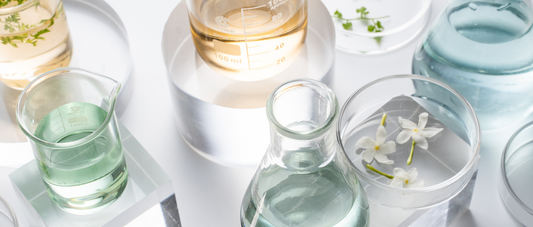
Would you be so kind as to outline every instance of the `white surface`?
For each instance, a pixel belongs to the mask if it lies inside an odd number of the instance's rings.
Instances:
[[[157,4],[149,4],[140,0],[107,0],[121,17],[129,34],[131,49],[135,65],[134,93],[122,121],[131,132],[173,179],[180,216],[184,227],[239,227],[240,206],[242,198],[255,169],[242,169],[225,167],[206,160],[188,147],[179,135],[172,117],[169,87],[160,47],[162,31],[168,16],[179,1],[157,1]],[[500,198],[497,187],[500,157],[506,141],[522,122],[499,131],[484,132],[478,178],[470,211],[454,222],[453,227],[464,226],[519,226],[507,212]],[[413,52],[419,38],[398,50],[383,55],[365,56],[348,54],[337,51],[335,66],[336,79],[334,89],[342,104],[351,93],[365,84],[375,79],[389,75],[410,73]],[[8,175],[13,169],[0,167],[0,194],[14,206],[18,217],[22,216],[17,203]],[[431,15],[432,21],[444,6],[447,1],[435,0],[432,9]]]

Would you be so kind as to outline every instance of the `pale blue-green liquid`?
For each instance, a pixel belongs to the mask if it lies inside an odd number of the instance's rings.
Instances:
[[[483,129],[490,129],[506,126],[530,114],[533,103],[533,34],[532,30],[533,14],[530,6],[521,1],[496,1],[489,3],[472,1],[446,10],[434,24],[423,43],[418,47],[413,60],[413,73],[435,78],[445,82],[464,96],[474,108],[479,118]]]
[[[332,162],[320,168],[313,167],[313,163],[309,163],[309,157],[293,157],[285,162],[296,164],[295,168],[281,166],[274,164],[264,169],[257,175],[257,185],[250,185],[244,198],[241,210],[241,227],[273,227],[294,226],[317,227],[363,227],[368,226],[368,204],[364,193],[354,175],[349,176],[343,175],[341,170]],[[297,156],[306,155],[310,152],[293,152]]]
[[[107,126],[105,130],[93,140],[68,148],[55,148],[37,147],[42,155],[44,160],[39,161],[40,170],[50,198],[58,204],[60,208],[72,213],[87,214],[100,210],[109,205],[121,195],[127,183],[128,173],[119,136],[111,126]],[[88,136],[98,129],[104,122],[108,114],[105,110],[93,104],[78,102],[72,102],[59,107],[47,114],[39,123],[34,135],[39,138],[49,142],[58,143],[66,143],[80,140]],[[115,124],[112,120],[109,124]]]

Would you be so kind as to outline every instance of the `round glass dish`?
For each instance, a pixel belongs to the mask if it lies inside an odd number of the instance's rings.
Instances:
[[[122,86],[117,103],[116,114],[120,117],[126,109],[133,90],[133,86],[129,86],[133,63],[130,53],[128,37],[124,26],[117,13],[103,0],[63,0],[65,11],[67,15],[73,47],[73,53],[70,67],[82,68],[97,73],[108,76],[120,82]],[[0,82],[0,166],[18,167],[33,159],[30,146],[25,136],[20,130],[15,118],[15,108],[21,91],[9,88]]]
[[[0,226],[5,227],[19,227],[18,222],[13,210],[12,209],[6,201],[0,196]]]
[[[510,139],[506,146],[501,159],[501,174],[499,186],[499,191],[503,202],[508,210],[516,220],[525,226],[533,226],[533,194],[530,192],[533,187],[533,182],[530,180],[533,176],[533,122],[519,129]]]
[[[336,44],[338,49],[352,53],[367,54],[375,54],[382,53],[399,48],[413,39],[422,31],[428,20],[430,11],[431,0],[406,0],[402,1],[390,0],[360,0],[356,1],[350,0],[329,0],[324,2],[333,18],[336,34]],[[367,18],[378,18],[374,20],[357,19],[348,21],[352,24],[349,29],[345,28],[347,19],[353,19],[361,17],[361,12],[356,12],[363,7],[367,9],[363,12],[369,12],[364,16]],[[373,32],[369,32],[369,26],[377,26],[378,20],[384,29],[375,28]],[[336,11],[341,12],[343,20],[334,16]],[[374,31],[381,30],[377,32]]]
[[[464,98],[448,86],[436,80],[415,75],[398,75],[378,79],[364,86],[350,97],[341,110],[337,131],[337,139],[348,157],[361,181],[369,200],[379,206],[403,209],[426,209],[451,199],[461,191],[472,178],[477,169],[478,154],[481,142],[481,132],[477,118],[472,108]],[[388,115],[385,126],[387,133],[386,141],[394,141],[396,145],[396,152],[387,155],[394,164],[383,164],[374,160],[371,165],[377,169],[389,174],[393,175],[393,168],[398,167],[407,171],[416,167],[418,171],[418,178],[425,181],[423,187],[413,188],[394,187],[388,184],[388,179],[366,168],[366,162],[362,160],[362,156],[356,143],[363,136],[367,136],[373,139],[376,135],[376,129],[381,122],[383,113]],[[398,144],[396,139],[401,130],[398,120],[399,116],[414,122],[419,122],[418,118],[423,111],[429,113],[426,127],[444,128],[435,136],[427,139],[429,146],[426,150],[416,145],[411,165],[407,165],[407,161],[411,147],[411,140],[403,144]]]

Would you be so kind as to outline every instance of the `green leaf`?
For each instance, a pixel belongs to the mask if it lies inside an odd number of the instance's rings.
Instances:
[[[376,41],[378,45],[380,45],[382,40],[382,37],[374,37],[374,38]]]
[[[341,25],[343,26],[345,30],[351,30],[352,26],[352,23],[348,21],[347,21]]]
[[[333,15],[338,18],[342,18],[342,13],[340,13],[337,9]]]
[[[367,29],[369,32],[373,32],[375,30],[375,26],[371,25],[369,25]]]
[[[378,28],[384,29],[383,28],[385,27],[382,26],[380,21],[377,21],[377,24],[376,24]]]

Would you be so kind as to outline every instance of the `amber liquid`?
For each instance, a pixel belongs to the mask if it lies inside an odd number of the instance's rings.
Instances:
[[[14,41],[16,47],[8,43],[4,44],[0,41],[0,81],[12,88],[21,90],[36,77],[45,72],[62,67],[67,67],[70,62],[72,54],[72,46],[65,14],[62,2],[58,5],[55,11],[51,11],[45,7],[44,3],[30,5],[26,9],[16,12],[21,24],[34,25],[35,27],[23,30],[15,29],[15,31],[9,31],[3,28],[4,24],[0,22],[0,37],[10,37],[25,36],[29,38],[44,29],[48,29],[49,32],[42,34],[35,44]],[[0,18],[3,21],[14,14],[1,15]],[[50,18],[53,18],[53,25],[51,22]],[[41,23],[43,19],[48,21]],[[19,23],[13,24],[11,25],[19,25]]]
[[[220,74],[239,81],[254,81],[263,80],[275,76],[287,68],[297,57],[305,41],[307,30],[307,1],[302,2],[295,0],[258,1],[257,6],[251,7],[238,7],[243,4],[241,0],[226,1],[222,3],[212,0],[204,4],[197,17],[191,13],[189,15],[193,40],[199,54],[208,65]]]

